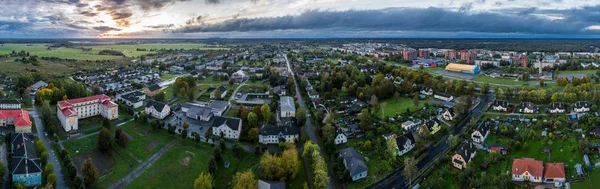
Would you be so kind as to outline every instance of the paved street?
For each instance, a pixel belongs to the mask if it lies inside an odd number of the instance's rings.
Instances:
[[[65,178],[62,172],[62,168],[56,154],[52,149],[51,143],[45,135],[44,132],[44,128],[43,123],[40,117],[41,115],[37,112],[39,112],[35,106],[34,106],[32,111],[28,112],[34,119],[35,124],[37,131],[37,135],[40,140],[42,140],[45,145],[49,155],[48,163],[50,163],[54,165],[54,173],[57,177],[58,181],[57,186],[58,189],[63,189],[68,188],[68,182],[67,184]],[[36,104],[33,101],[32,104]]]

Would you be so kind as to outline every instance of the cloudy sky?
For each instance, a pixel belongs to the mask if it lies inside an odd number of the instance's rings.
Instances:
[[[244,38],[302,37],[473,37],[549,37],[600,38],[600,0],[0,0],[0,38],[41,38],[118,37],[153,38],[194,38],[217,37]]]

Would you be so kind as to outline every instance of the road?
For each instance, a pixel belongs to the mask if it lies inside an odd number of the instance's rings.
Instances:
[[[306,118],[305,127],[306,127],[309,138],[313,143],[318,145],[319,144],[316,136],[314,127],[311,122],[309,112],[307,108],[305,107],[305,103],[301,94],[302,94],[300,90],[299,91],[299,86],[296,79],[295,80],[295,75],[291,67],[291,65],[287,57],[288,56],[284,56],[287,64],[289,74],[290,72],[292,76],[292,78],[296,87],[296,96],[298,100],[298,103],[303,110],[305,111],[307,119]],[[330,178],[330,180],[328,184],[328,188],[331,189],[335,189],[335,185],[333,183],[333,175],[330,170],[328,170],[328,174]],[[304,158],[306,175],[312,175],[311,169],[308,169],[306,163],[307,163],[306,158]],[[328,158],[323,156],[323,147],[320,147],[321,149],[320,153],[321,157],[326,158]],[[310,182],[313,178],[307,178]]]
[[[64,189],[68,188],[68,183],[66,183],[64,175],[62,173],[62,168],[56,153],[52,149],[51,143],[45,135],[43,122],[41,120],[39,112],[35,106],[33,106],[33,110],[28,113],[34,118],[35,125],[37,130],[37,135],[40,140],[42,140],[46,148],[49,155],[48,162],[54,165],[54,173],[57,177],[57,186],[56,188],[60,189]],[[33,105],[36,102],[32,102]]]
[[[228,101],[226,102],[230,102],[235,99],[235,97],[238,91],[242,86],[246,85],[246,84],[248,80],[245,81],[238,86],[231,95]]]
[[[492,94],[490,94],[477,105],[476,107],[471,110],[465,118],[455,125],[454,129],[446,133],[446,135],[452,134],[457,137],[461,138],[463,128],[470,123],[470,119],[479,120],[483,113],[484,108],[496,97]],[[420,160],[417,164],[418,169],[422,171],[432,165],[433,162],[440,157],[443,157],[446,153],[451,151],[449,145],[447,141],[443,141],[437,146],[431,145],[426,148],[425,152],[428,153],[424,158]],[[405,178],[403,174],[403,168],[405,167],[401,167],[395,171],[381,180],[366,188],[392,188],[399,189],[408,188],[408,182]],[[440,137],[440,140],[443,140],[447,137]],[[420,177],[424,175],[419,175]]]

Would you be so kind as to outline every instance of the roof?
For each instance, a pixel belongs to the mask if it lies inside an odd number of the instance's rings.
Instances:
[[[70,108],[66,108],[62,110],[61,109],[62,114],[67,117],[77,115],[77,112],[73,110]]]
[[[188,111],[187,114],[200,116],[205,117],[209,117],[212,113],[212,109],[207,107],[199,106],[191,106]]]
[[[294,99],[292,97],[288,96],[282,96],[280,99],[280,108],[282,112],[285,111],[294,111],[296,110],[295,105]]]
[[[476,148],[472,141],[468,140],[466,140],[457,147],[456,154],[458,154],[462,157],[466,164],[467,163],[472,159],[469,158],[473,155],[472,154],[476,152]]]
[[[565,178],[565,174],[564,163],[546,163],[544,167],[544,178]]]
[[[215,116],[213,120],[212,127],[218,127],[222,125],[226,125],[227,126],[231,129],[236,131],[241,129],[241,119],[237,118],[224,117],[220,116]]]
[[[471,71],[477,67],[476,65],[459,64],[455,63],[451,63],[447,65],[445,69],[447,70],[460,71]]]
[[[27,111],[23,110],[0,110],[0,119],[5,119],[10,118],[14,119],[14,126],[18,127],[25,126],[31,126],[32,123],[29,117],[29,113]]]
[[[127,101],[132,102],[138,102],[144,100],[140,97],[143,96],[145,96],[145,94],[139,91],[135,91],[133,92],[132,92],[122,95],[121,98]]]
[[[341,149],[340,151],[340,155],[344,159],[346,163],[346,167],[349,171],[351,175],[355,175],[363,172],[368,171],[368,168],[363,161],[363,160],[361,156],[358,152],[357,153],[353,147],[348,147],[350,148]]]
[[[438,92],[434,92],[434,95],[440,96],[448,98],[452,97],[452,95],[444,93]]]
[[[153,84],[155,85],[152,85],[148,87],[149,91],[156,91],[161,89],[161,87],[157,84]]]
[[[72,99],[65,100],[57,102],[58,106],[59,104],[62,108],[70,106],[73,104],[85,102],[94,101],[99,101],[110,100],[110,97],[104,94],[99,94],[101,95],[97,95],[80,98]]]
[[[478,131],[483,135],[485,135],[490,129],[490,122],[488,121],[480,123],[480,124],[473,130]]]
[[[260,127],[259,131],[260,135],[280,135],[280,134],[285,136],[288,135],[296,135],[300,134],[300,130],[296,125],[296,121],[292,119],[285,119],[287,120],[282,120],[283,123],[281,125],[277,126],[269,124],[264,124]]]
[[[426,123],[425,121],[425,125],[426,125],[428,130],[431,131],[432,131],[432,128],[437,124],[439,124],[438,120],[436,119],[438,118],[434,118],[430,120],[429,119]]]
[[[284,181],[269,181],[259,180],[258,183],[258,189],[285,189],[286,187],[286,182]]]
[[[13,99],[0,99],[0,104],[19,104],[21,103],[17,100]]]
[[[39,89],[39,88],[47,86],[48,84],[43,81],[37,81],[37,82],[31,85],[31,87],[35,89]]]
[[[508,103],[509,105],[508,101],[502,100],[494,100],[493,105],[494,106],[508,107]]]
[[[160,112],[164,111],[163,110],[167,105],[161,102],[156,101],[152,100],[148,100],[146,104],[146,108],[148,108],[153,107],[156,111]]]
[[[38,158],[34,159],[22,158],[12,158],[11,168],[12,170],[12,174],[14,175],[27,174],[37,173],[41,173],[42,171],[40,164],[40,159]]]
[[[117,104],[109,100],[107,100],[102,103],[105,107],[111,108],[117,106]]]
[[[404,149],[404,144],[405,144],[409,141],[413,144],[415,144],[415,140],[412,134],[408,133],[407,134],[400,136],[397,138],[396,139],[396,143],[399,151],[405,150]]]
[[[521,108],[534,109],[535,107],[535,105],[531,102],[522,102],[519,104],[519,108]]]
[[[578,101],[575,103],[575,107],[578,108],[591,108],[592,104],[590,102],[586,101]]]
[[[229,106],[229,102],[223,101],[214,100],[210,102],[208,106],[213,109],[220,110],[227,108]]]
[[[554,102],[550,103],[550,109],[565,109],[565,104],[561,102]]]
[[[10,136],[11,145],[11,149],[10,149],[13,153],[13,157],[18,157],[37,158],[34,143],[34,135],[30,133],[12,133]]]
[[[520,159],[515,159],[513,160],[512,169],[512,174],[519,175],[520,175],[527,171],[529,174],[535,177],[541,177],[543,173],[543,165],[542,161],[536,160],[532,158],[524,158]]]

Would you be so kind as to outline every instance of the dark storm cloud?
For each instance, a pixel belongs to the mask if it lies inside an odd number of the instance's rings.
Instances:
[[[177,33],[231,32],[265,31],[309,29],[332,29],[341,31],[345,30],[364,31],[419,31],[442,32],[463,32],[498,33],[545,34],[599,34],[591,31],[586,31],[582,29],[595,23],[574,20],[567,22],[560,20],[549,20],[536,17],[522,17],[513,14],[487,13],[476,13],[472,14],[430,7],[425,9],[411,8],[392,8],[376,10],[363,10],[329,11],[312,10],[306,11],[296,16],[290,16],[230,19],[220,23],[212,24],[202,24],[191,26],[185,26],[173,31]]]
[[[144,10],[155,10],[160,9],[167,5],[173,4],[177,2],[186,2],[191,0],[139,0],[134,3]]]
[[[118,20],[130,18],[133,14],[129,12],[113,12],[110,14],[113,20]]]
[[[101,32],[116,31],[120,31],[120,29],[107,26],[100,26],[96,27],[93,27],[93,29]]]
[[[90,17],[94,17],[98,15],[99,14],[95,12],[85,11],[81,11],[83,12],[79,12],[79,14],[85,16]]]
[[[66,27],[79,30],[83,30],[88,29],[87,27],[76,25],[78,24],[73,24],[69,23],[71,24],[65,24]]]

